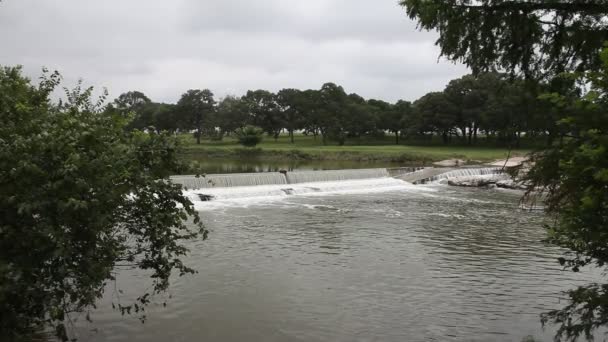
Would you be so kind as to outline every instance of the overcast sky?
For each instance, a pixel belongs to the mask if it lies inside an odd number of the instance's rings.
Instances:
[[[229,94],[240,95],[250,89],[265,89],[276,91],[282,88],[318,89],[324,82],[334,82],[365,97],[395,101],[399,99],[413,100],[430,91],[441,90],[449,80],[467,73],[466,67],[438,59],[439,49],[434,44],[437,33],[418,31],[396,0],[53,0],[1,0],[0,5],[0,65],[23,64],[29,76],[38,76],[42,66],[59,70],[69,83],[83,77],[85,84],[108,88],[112,98],[127,90],[140,90],[156,101],[175,102],[186,89],[209,88],[219,97]]]

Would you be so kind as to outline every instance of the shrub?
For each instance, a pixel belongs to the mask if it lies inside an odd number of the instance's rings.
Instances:
[[[261,128],[254,126],[248,125],[236,131],[236,136],[240,144],[246,147],[254,147],[258,144],[263,140],[263,131]]]

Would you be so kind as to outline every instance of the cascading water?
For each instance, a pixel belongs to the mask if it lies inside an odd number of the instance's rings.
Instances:
[[[172,177],[172,181],[176,183],[181,184],[188,189],[199,189],[233,187],[254,186],[280,184],[286,184],[287,180],[283,174],[276,172],[278,173],[260,173],[238,174],[208,175],[199,177],[189,176],[176,176]]]
[[[178,176],[172,177],[173,182],[181,184],[188,190],[184,191],[194,203],[199,203],[211,201],[227,201],[248,202],[261,198],[280,198],[285,196],[342,193],[346,193],[388,191],[414,187],[411,183],[390,177],[391,173],[386,169],[354,169],[352,170],[302,171],[289,172],[238,174],[208,175],[204,177],[184,176]]]
[[[294,184],[316,182],[338,181],[362,179],[384,178],[390,176],[387,169],[353,169],[349,170],[337,170],[315,171],[306,171],[288,172],[286,176],[288,184]]]
[[[379,169],[328,170],[326,171],[298,171],[290,172],[234,174],[208,175],[199,177],[189,176],[176,176],[172,177],[173,182],[180,184],[189,189],[199,189],[252,186],[284,184],[294,184],[316,182],[324,182],[363,179],[384,178],[390,176],[388,169],[377,168]]]
[[[282,201],[286,198],[296,196],[324,196],[336,194],[364,194],[394,191],[405,191],[426,192],[435,190],[423,187],[419,187],[401,180],[389,177],[380,178],[332,181],[277,185],[270,185],[239,187],[211,188],[185,191],[185,193],[195,205],[196,208],[202,210],[226,206],[248,206],[270,201]]]
[[[494,168],[464,168],[443,173],[432,177],[426,180],[426,182],[432,182],[439,181],[447,179],[454,178],[472,177],[501,176],[505,174],[503,168],[498,167]]]

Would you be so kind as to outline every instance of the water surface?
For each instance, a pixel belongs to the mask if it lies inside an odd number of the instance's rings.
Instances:
[[[253,158],[232,159],[226,158],[201,158],[196,155],[187,155],[187,159],[199,162],[203,172],[210,174],[242,173],[263,172],[277,172],[281,170],[294,171],[317,170],[328,170],[378,168],[387,168],[409,166],[421,166],[418,164],[411,164],[383,161],[354,161],[346,160],[342,161],[332,160],[317,160],[313,161],[303,160],[265,160]]]
[[[530,334],[541,340],[552,340],[553,329],[543,331],[539,322],[539,313],[560,307],[560,292],[583,282],[582,276],[562,271],[555,260],[560,250],[543,244],[542,213],[518,210],[519,192],[456,188],[438,185],[415,186],[391,180],[374,180],[365,188],[360,180],[343,188],[318,185],[307,188],[320,190],[290,194],[260,191],[253,196],[239,198],[234,194],[214,202],[197,203],[211,235],[208,241],[191,243],[193,253],[187,260],[201,273],[175,280],[167,307],[157,304],[149,307],[148,320],[143,326],[134,318],[121,318],[105,304],[93,316],[94,322],[88,329],[98,329],[97,333],[82,333],[83,340],[102,341],[449,341],[518,341]],[[137,289],[137,279],[122,276],[118,282],[123,288]]]

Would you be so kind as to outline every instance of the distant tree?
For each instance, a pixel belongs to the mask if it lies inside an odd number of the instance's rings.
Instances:
[[[363,136],[371,133],[375,134],[380,133],[376,125],[376,114],[368,104],[366,100],[357,94],[348,94],[343,115],[342,124],[349,137],[361,138]]]
[[[376,117],[378,128],[389,131],[395,135],[395,143],[399,145],[399,137],[404,123],[403,119],[405,107],[398,108],[385,101],[376,100],[372,100],[368,100],[368,104],[369,104]],[[410,104],[402,101],[401,105]]]
[[[69,333],[67,326],[71,314],[86,312],[94,308],[109,282],[114,282],[118,268],[136,268],[150,278],[151,285],[132,303],[114,303],[121,313],[142,315],[152,296],[166,291],[173,272],[182,275],[195,272],[180,260],[188,252],[182,241],[206,234],[189,199],[183,195],[181,186],[172,183],[168,176],[182,170],[178,157],[177,141],[168,135],[125,131],[127,120],[115,112],[103,111],[103,96],[99,101],[92,99],[93,88],[82,89],[81,84],[66,93],[66,99],[59,104],[53,103],[51,94],[61,82],[59,74],[44,74],[38,87],[23,77],[20,68],[0,67],[0,246],[0,340],[26,339],[31,331],[52,327],[59,338],[67,342]]]
[[[325,83],[320,90],[318,100],[319,119],[319,125],[323,138],[324,145],[327,143],[327,138],[330,137],[338,141],[340,145],[344,145],[346,138],[346,131],[343,123],[346,121],[348,96],[342,87],[332,83]]]
[[[221,135],[229,132],[233,132],[247,125],[250,120],[247,103],[243,99],[232,96],[227,96],[222,100],[220,101],[217,107],[215,124],[221,129]]]
[[[121,94],[118,98],[114,100],[114,104],[117,109],[126,113],[126,112],[134,110],[147,104],[151,103],[151,100],[143,93],[139,91],[129,91],[129,92]]]
[[[246,147],[254,147],[258,144],[263,141],[263,135],[264,131],[260,128],[252,125],[248,125],[241,128],[236,131],[236,135],[239,143]]]
[[[257,90],[253,91],[248,91],[243,99],[247,104],[249,108],[249,112],[253,122],[260,127],[270,136],[277,140],[284,125],[277,103],[275,94],[265,90]]]
[[[294,144],[294,131],[300,128],[303,124],[303,118],[304,120],[303,112],[307,107],[306,99],[301,91],[296,89],[282,89],[277,94],[276,98],[278,109],[281,114],[283,123],[284,123],[289,134],[291,143]]]
[[[457,111],[454,106],[443,92],[433,92],[427,94],[416,101],[414,105],[416,110],[419,112],[423,121],[420,125],[429,127],[441,137],[444,144],[448,143],[452,134],[454,133]]]
[[[155,109],[152,105],[152,101],[144,94],[138,91],[131,91],[122,94],[113,101],[113,108],[117,110],[122,115],[126,117],[130,117],[130,122],[127,128],[130,129],[139,129],[141,130],[151,125],[154,119],[153,117],[153,113]]]
[[[411,119],[413,110],[412,105],[409,101],[400,100],[395,104],[394,104],[388,112],[384,113],[383,120],[384,124],[383,128],[389,130],[395,134],[395,143],[398,145],[400,142],[400,137],[403,131],[407,126],[407,122]]]
[[[183,94],[177,104],[177,111],[180,112],[181,116],[187,119],[188,127],[196,129],[196,134],[197,144],[200,144],[203,128],[203,124],[206,117],[212,115],[215,109],[215,104],[214,95],[208,88],[203,90],[189,90]]]
[[[178,115],[177,116],[176,105],[171,104],[160,103],[162,104],[155,104],[155,111],[153,115],[154,119],[154,126],[158,132],[163,131],[176,132],[181,127]]]
[[[323,113],[321,109],[321,105],[320,92],[317,90],[313,90],[309,89],[309,90],[302,91],[300,99],[301,101],[299,105],[303,116],[303,128],[306,134],[312,133],[315,140],[321,131],[321,124],[323,117]]]

